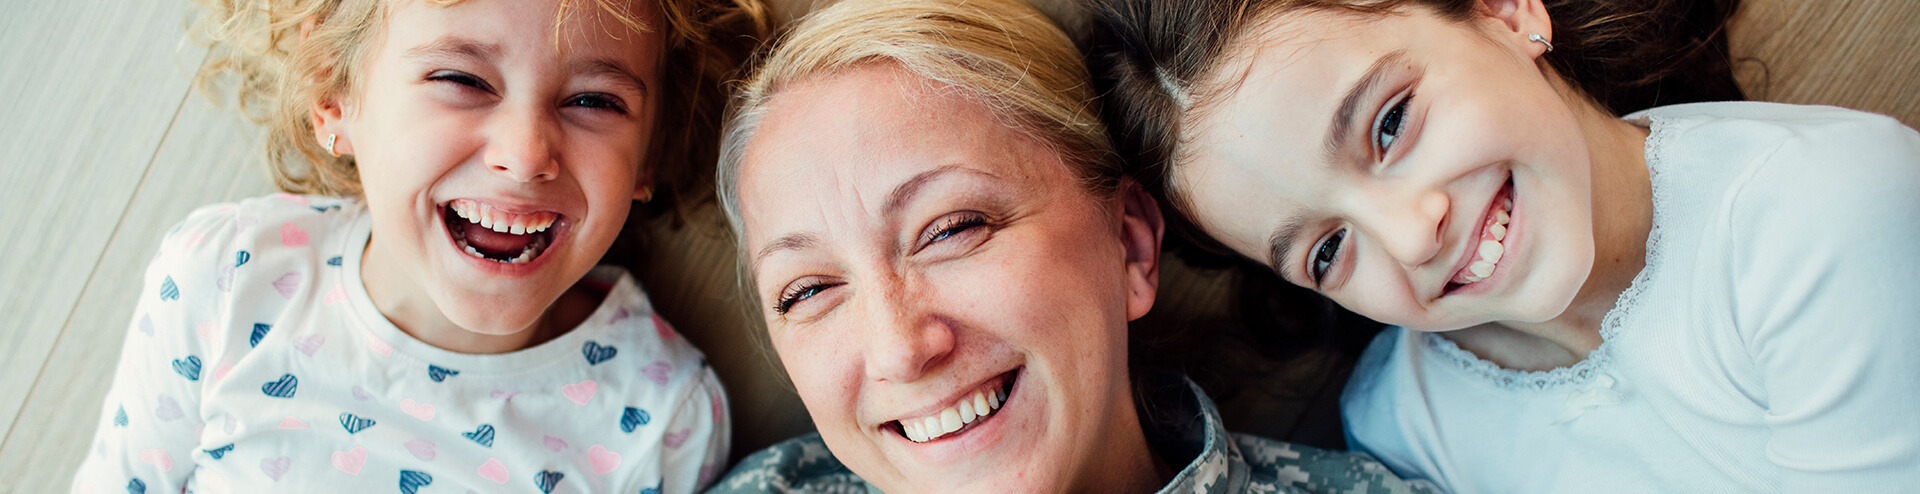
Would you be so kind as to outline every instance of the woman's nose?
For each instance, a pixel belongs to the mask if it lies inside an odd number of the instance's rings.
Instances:
[[[912,382],[924,376],[952,352],[955,342],[954,329],[950,322],[925,310],[920,303],[903,296],[888,296],[871,308],[871,315],[866,320],[866,371],[870,379],[898,382]]]
[[[1450,207],[1450,200],[1444,191],[1433,189],[1392,191],[1384,197],[1376,197],[1360,216],[1365,229],[1397,261],[1405,268],[1418,267],[1431,261],[1440,251],[1445,242],[1442,234]]]
[[[551,113],[537,108],[503,109],[490,132],[485,161],[490,170],[507,176],[517,182],[541,182],[555,179],[560,171],[554,142],[558,137],[557,123]]]

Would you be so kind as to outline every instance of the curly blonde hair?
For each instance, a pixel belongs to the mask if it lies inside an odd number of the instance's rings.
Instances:
[[[385,26],[386,0],[196,0],[204,9],[192,32],[196,40],[215,48],[195,83],[208,95],[231,95],[244,115],[268,128],[264,149],[267,166],[277,186],[285,192],[339,196],[358,196],[362,190],[353,156],[334,157],[312,138],[311,104],[326,98],[356,94],[361,85],[362,64],[372,51],[371,43]],[[715,161],[720,118],[725,102],[720,86],[768,30],[767,10],[760,0],[658,0],[664,23],[666,81],[648,160],[659,199],[678,206],[677,213],[711,195],[710,168]],[[555,24],[561,24],[583,1],[637,32],[651,29],[620,0],[563,0]],[[424,0],[435,6],[458,4],[465,0]]]

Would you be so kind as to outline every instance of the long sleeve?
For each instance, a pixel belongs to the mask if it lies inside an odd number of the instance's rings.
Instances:
[[[1729,226],[1737,240],[1730,266],[1735,277],[1734,318],[1764,385],[1765,421],[1772,430],[1764,454],[1779,467],[1782,492],[1878,492],[1920,479],[1920,421],[1913,420],[1911,410],[1920,403],[1920,135],[1884,117],[1835,121],[1795,140],[1818,145],[1783,145],[1760,166],[1732,199],[1734,207]]]
[[[710,485],[725,465],[731,439],[729,414],[724,391],[717,377],[710,368],[703,366],[696,375],[700,382],[675,408],[674,417],[667,430],[664,451],[659,457],[662,480],[661,493],[689,493],[700,492]]]
[[[204,424],[200,404],[204,384],[212,380],[218,356],[210,353],[217,346],[210,343],[213,322],[225,304],[220,283],[220,246],[231,233],[231,216],[209,206],[193,213],[165,237],[141,284],[140,295],[95,434],[93,445],[75,475],[74,492],[181,492],[195,469],[195,456],[225,453],[199,451],[199,431]]]

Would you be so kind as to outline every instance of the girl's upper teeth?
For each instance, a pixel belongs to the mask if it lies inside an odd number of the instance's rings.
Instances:
[[[1510,222],[1511,218],[1508,211],[1511,207],[1511,199],[1504,199],[1485,228],[1480,241],[1476,248],[1477,258],[1467,266],[1467,274],[1461,279],[1467,284],[1483,280],[1491,275],[1504,254],[1504,247],[1502,243],[1507,233],[1506,225]]]
[[[899,420],[905,437],[915,442],[924,442],[942,437],[959,430],[964,426],[986,417],[997,411],[1004,396],[998,389],[982,389],[960,399],[952,406],[946,408],[935,414],[924,417]]]
[[[457,199],[450,202],[448,208],[458,216],[471,222],[498,232],[518,235],[541,232],[549,228],[557,219],[557,213],[545,211],[530,213],[513,213],[494,208],[488,204],[466,199]]]

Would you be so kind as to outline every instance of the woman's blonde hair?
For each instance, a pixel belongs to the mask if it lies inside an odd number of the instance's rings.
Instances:
[[[243,114],[268,127],[265,146],[266,162],[277,186],[285,192],[356,197],[362,190],[352,156],[333,157],[313,137],[311,105],[326,98],[359,94],[363,63],[385,26],[388,0],[198,0],[204,11],[193,31],[197,40],[215,47],[210,59],[196,82],[209,95],[233,94]],[[712,163],[722,100],[720,85],[766,30],[766,9],[756,0],[658,0],[664,27],[666,79],[647,161],[659,194],[674,203],[676,192],[696,199],[704,193],[705,167]],[[555,25],[565,21],[584,2],[638,33],[655,29],[620,0],[563,0]],[[465,0],[421,0],[436,6],[459,4]]]
[[[717,177],[720,200],[742,252],[742,276],[746,279],[745,240],[736,182],[744,154],[767,111],[770,100],[786,86],[808,79],[874,63],[893,63],[920,77],[952,88],[988,106],[1001,120],[1059,153],[1092,196],[1110,198],[1119,185],[1116,156],[1101,124],[1086,70],[1070,38],[1051,20],[1022,0],[847,0],[806,16],[766,54],[754,74],[737,91],[723,131]],[[757,294],[749,288],[749,298],[757,300]]]

